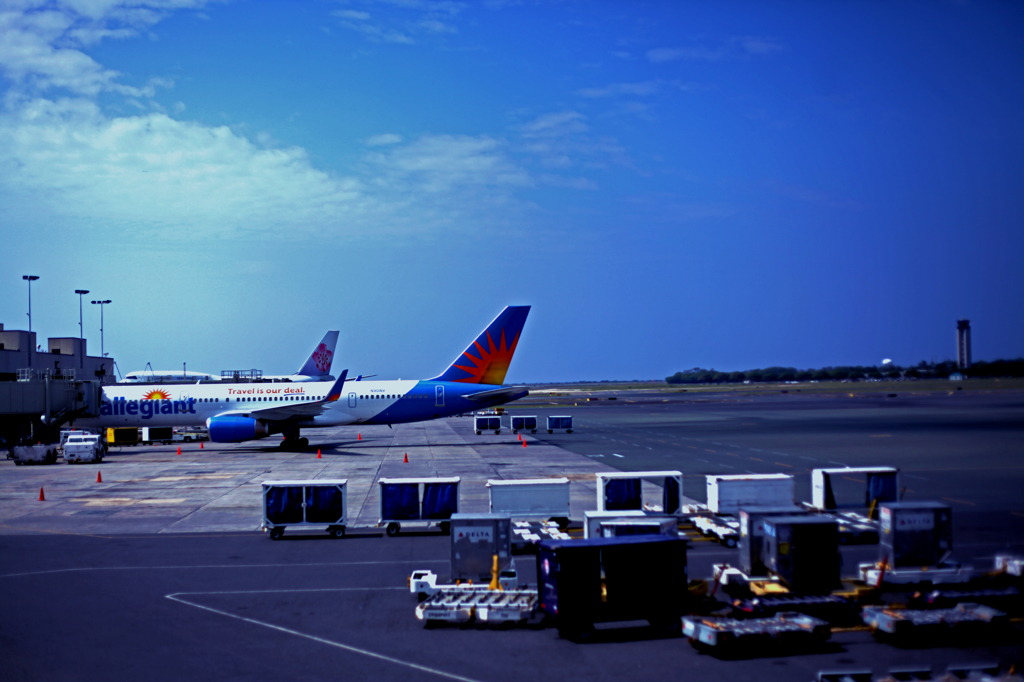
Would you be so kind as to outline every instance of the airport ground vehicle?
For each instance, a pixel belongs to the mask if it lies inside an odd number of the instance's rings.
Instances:
[[[63,454],[64,460],[67,464],[87,462],[102,462],[105,450],[105,444],[98,435],[92,434],[76,435],[69,438],[65,444]]]

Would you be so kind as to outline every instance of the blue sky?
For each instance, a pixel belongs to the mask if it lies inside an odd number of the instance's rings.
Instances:
[[[20,276],[33,273],[33,327],[42,337],[78,335],[77,287],[113,301],[106,313],[106,347],[124,372],[153,366],[208,371],[255,367],[272,374],[295,370],[327,328],[341,330],[336,369],[406,378],[438,375],[505,304],[534,305],[508,381],[658,378],[695,365],[729,371],[771,365],[806,367],[945,359],[953,355],[956,318],[972,319],[977,360],[1024,355],[1024,6],[1002,2],[468,2],[413,0],[330,2],[75,2],[6,2],[0,12],[0,234],[4,257],[0,319],[8,329],[26,328],[27,289]],[[99,349],[99,307],[87,305],[84,330],[95,355]]]

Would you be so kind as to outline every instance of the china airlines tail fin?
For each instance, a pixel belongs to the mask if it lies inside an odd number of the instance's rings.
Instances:
[[[490,384],[499,385],[503,383],[531,306],[507,306],[467,349],[457,357],[444,373],[431,380],[481,384]]]
[[[299,376],[306,376],[315,378],[329,375],[339,334],[339,331],[328,331],[301,368],[295,374]]]

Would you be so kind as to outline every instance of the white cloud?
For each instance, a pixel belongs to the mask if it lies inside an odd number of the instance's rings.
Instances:
[[[366,146],[380,146],[397,144],[401,142],[403,138],[397,134],[381,134],[372,136],[365,141]]]
[[[658,48],[647,51],[646,56],[653,63],[662,63],[679,60],[702,61],[718,61],[729,58],[770,55],[783,50],[783,46],[773,39],[750,36],[733,36],[717,47],[696,46],[665,48]]]
[[[367,12],[352,10],[337,10],[330,13],[333,14],[332,15],[342,19],[363,20],[369,20],[371,15]]]
[[[625,83],[613,84],[600,88],[587,88],[577,91],[581,96],[591,98],[599,98],[626,95],[644,96],[655,94],[661,87],[662,82],[658,80],[635,83]]]
[[[571,110],[542,115],[531,121],[520,126],[520,131],[524,137],[538,137],[561,136],[584,132],[590,128],[584,123],[585,115]]]

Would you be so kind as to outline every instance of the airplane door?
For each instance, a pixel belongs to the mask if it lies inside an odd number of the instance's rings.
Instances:
[[[352,392],[348,396],[348,405],[351,409],[356,407],[356,393]]]
[[[444,406],[444,388],[441,384],[435,387],[435,406],[441,407]]]

